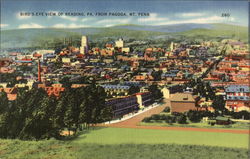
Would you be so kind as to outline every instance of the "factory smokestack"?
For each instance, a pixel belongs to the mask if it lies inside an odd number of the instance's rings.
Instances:
[[[38,59],[38,81],[41,82],[41,72],[40,59]]]

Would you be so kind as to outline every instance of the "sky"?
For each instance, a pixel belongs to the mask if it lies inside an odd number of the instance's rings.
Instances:
[[[0,0],[1,4],[1,13],[0,26],[2,30],[11,29],[40,28],[69,28],[92,27],[107,27],[124,24],[147,25],[165,25],[191,23],[223,23],[240,25],[244,26],[248,26],[248,13],[249,6],[248,1],[181,1],[147,0],[101,0],[42,0]],[[108,13],[104,16],[96,15],[97,12],[102,13]],[[114,13],[127,14],[124,16],[115,16]],[[44,15],[47,13],[55,14],[53,16]],[[78,14],[77,16],[69,15],[67,14]],[[31,15],[32,13],[38,15]]]

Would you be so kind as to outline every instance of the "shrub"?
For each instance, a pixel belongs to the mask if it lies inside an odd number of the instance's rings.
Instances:
[[[158,120],[165,120],[166,119],[166,115],[160,115],[160,119]]]
[[[169,124],[175,123],[176,121],[176,117],[174,116],[166,116],[165,122]]]
[[[179,116],[183,114],[184,113],[176,112],[172,112],[171,114],[175,116]]]
[[[183,115],[177,116],[177,122],[180,124],[186,124],[187,123],[187,119],[186,115],[182,114]]]
[[[151,122],[152,118],[151,120],[151,117],[145,117],[142,121],[147,123]]]
[[[202,112],[198,111],[190,110],[187,112],[187,115],[188,119],[192,122],[200,122],[202,118],[202,114],[203,116]]]
[[[155,114],[151,116],[152,120],[161,120],[161,115],[157,114]]]
[[[211,117],[209,118],[214,117],[216,116],[215,113],[208,111],[200,111],[201,115],[201,117]]]
[[[239,112],[232,112],[231,115],[234,119],[243,119],[244,117],[245,120],[249,120],[250,118],[250,112],[245,111],[241,111]]]
[[[213,126],[215,125],[215,122],[210,122],[210,125]]]

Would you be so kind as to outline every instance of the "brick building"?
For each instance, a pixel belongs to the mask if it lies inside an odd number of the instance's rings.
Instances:
[[[196,103],[194,98],[191,94],[187,93],[175,93],[177,94],[172,94],[174,95],[170,98],[171,104],[171,112],[181,112],[181,113],[191,110],[196,110],[196,106],[195,106],[196,104],[194,103]]]

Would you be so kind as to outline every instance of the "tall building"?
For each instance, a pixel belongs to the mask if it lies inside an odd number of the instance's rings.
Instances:
[[[88,51],[88,41],[87,36],[82,36],[81,42],[80,53],[82,54],[86,54]]]
[[[174,49],[174,44],[175,43],[171,42],[170,47],[170,51],[173,51]]]

